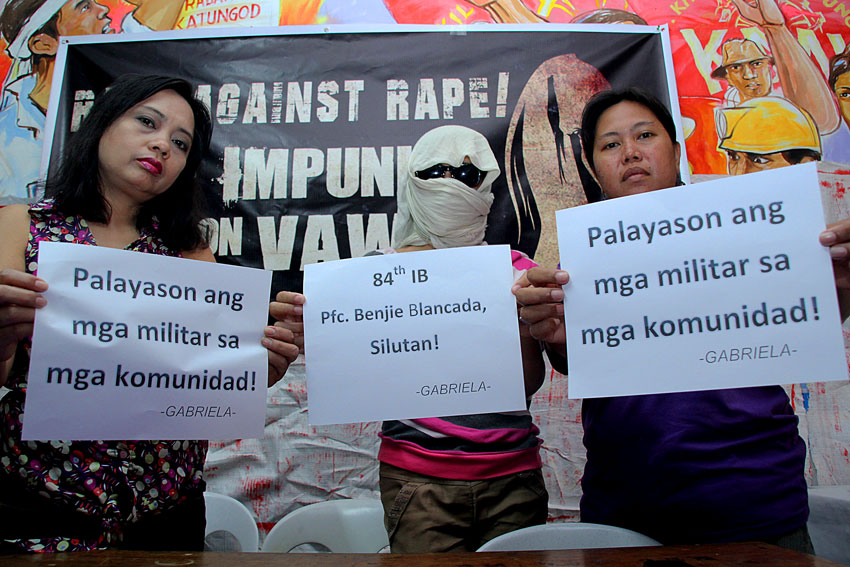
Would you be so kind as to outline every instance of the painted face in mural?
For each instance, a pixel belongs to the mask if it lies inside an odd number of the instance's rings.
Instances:
[[[835,82],[834,90],[838,100],[842,116],[847,124],[850,124],[850,71],[839,76],[838,77]]]
[[[728,82],[740,92],[742,100],[769,95],[772,89],[771,66],[768,58],[763,58],[750,61],[730,64],[726,68],[726,78]]]
[[[641,193],[675,186],[677,177],[680,148],[678,143],[674,144],[661,123],[652,111],[641,104],[630,101],[623,101],[607,109],[598,120],[593,151],[594,169],[604,193],[611,198]]]
[[[777,168],[819,159],[821,154],[820,137],[816,126],[810,115],[787,99],[779,97],[754,98],[739,107],[719,109],[716,120],[720,141],[718,148],[727,154],[727,170],[729,174],[736,175]]]
[[[728,173],[732,175],[740,175],[770,169],[774,169],[791,165],[791,163],[784,157],[782,152],[763,154],[750,153],[727,150],[727,163]],[[803,161],[812,161],[805,157]]]
[[[68,0],[59,11],[59,19],[56,27],[60,36],[105,34],[113,31],[110,27],[111,19],[107,17],[109,8],[92,0]]]
[[[174,91],[165,90],[159,92],[129,109],[107,128],[100,140],[98,149],[99,173],[105,195],[115,198],[120,194],[128,198],[135,204],[142,203],[169,189],[185,166],[192,140],[194,125],[194,116],[188,103]]]

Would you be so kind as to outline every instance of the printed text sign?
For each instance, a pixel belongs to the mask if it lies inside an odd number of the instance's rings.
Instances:
[[[105,248],[47,242],[39,245],[39,276],[48,282],[47,306],[37,312],[29,376],[23,438],[79,440],[108,439],[220,439],[263,436],[268,365],[266,351],[260,343],[267,319],[270,272]]]
[[[521,410],[526,409],[516,307],[510,288],[513,281],[510,253],[508,246],[483,246],[375,256],[305,266],[304,288],[307,299],[304,315],[310,424],[324,424]]]
[[[734,177],[558,211],[557,218],[561,264],[572,276],[565,289],[570,398],[611,396],[848,379],[832,269],[828,250],[817,242],[824,223],[815,163],[739,177]]]

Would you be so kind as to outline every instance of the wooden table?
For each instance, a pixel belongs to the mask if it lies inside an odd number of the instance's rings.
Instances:
[[[7,567],[227,567],[423,567],[723,567],[731,566],[768,567],[810,566],[815,567],[838,566],[834,562],[760,543],[581,550],[430,554],[341,554],[305,553],[283,554],[261,553],[200,553],[112,551],[0,556],[0,565]]]

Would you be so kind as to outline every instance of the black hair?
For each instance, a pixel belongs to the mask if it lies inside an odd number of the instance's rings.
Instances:
[[[608,90],[598,93],[591,98],[584,108],[581,121],[581,136],[585,157],[591,169],[595,171],[595,167],[593,159],[593,150],[598,123],[603,113],[613,106],[625,101],[629,101],[642,105],[652,112],[667,132],[673,144],[676,145],[676,132],[675,123],[669,110],[657,97],[639,88],[629,88]]]
[[[836,82],[840,76],[850,71],[850,47],[847,50],[832,57],[829,62],[829,83],[832,90],[834,91]]]
[[[189,104],[194,117],[194,133],[185,166],[170,188],[143,204],[136,219],[136,226],[140,229],[151,226],[154,220],[159,224],[159,235],[167,246],[173,250],[192,250],[207,244],[207,231],[200,225],[205,216],[205,207],[197,176],[201,161],[209,148],[212,131],[212,122],[206,106],[194,97],[191,85],[183,79],[151,75],[125,75],[120,77],[97,98],[76,133],[72,134],[65,147],[63,158],[57,173],[47,180],[46,195],[54,198],[58,210],[67,215],[78,215],[90,221],[106,223],[112,214],[102,192],[100,181],[98,151],[100,140],[107,128],[132,107],[161,91],[173,90]]]
[[[8,46],[14,41],[24,26],[40,7],[45,4],[46,0],[10,0],[0,16],[0,33]],[[59,19],[59,10],[42,26],[31,35],[45,34],[58,40],[59,34],[57,26]],[[34,67],[43,58],[52,56],[32,54],[32,58]]]

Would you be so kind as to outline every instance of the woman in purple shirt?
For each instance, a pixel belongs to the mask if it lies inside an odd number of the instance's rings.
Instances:
[[[642,532],[666,544],[760,540],[807,552],[813,552],[806,526],[808,516],[807,489],[804,477],[805,446],[797,431],[797,420],[784,390],[777,386],[583,400],[582,412],[587,461],[582,482],[581,521],[615,525]],[[677,186],[679,151],[672,116],[660,101],[642,91],[627,89],[600,93],[585,108],[581,125],[585,155],[608,199]],[[534,267],[514,288],[523,321],[528,324],[532,335],[545,342],[555,368],[566,373],[562,286],[570,279],[566,271]],[[820,235],[820,243],[831,247],[840,299],[846,300],[850,286],[848,263],[850,256],[850,221],[843,221]]]

